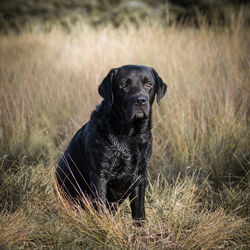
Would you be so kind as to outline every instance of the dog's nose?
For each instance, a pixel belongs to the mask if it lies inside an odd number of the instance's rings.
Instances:
[[[141,106],[146,104],[147,99],[146,98],[144,95],[139,95],[135,97],[135,102],[136,104]]]

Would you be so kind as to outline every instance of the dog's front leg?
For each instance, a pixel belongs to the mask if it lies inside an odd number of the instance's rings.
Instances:
[[[130,205],[132,213],[132,218],[136,221],[136,225],[141,226],[141,223],[144,219],[145,221],[145,211],[144,202],[145,196],[146,182],[143,182],[134,188],[129,197],[130,199]]]
[[[107,186],[107,182],[105,179],[98,176],[92,176],[90,185],[92,193],[92,201],[95,208],[95,209],[99,210],[100,208],[105,214],[106,212],[106,200]]]

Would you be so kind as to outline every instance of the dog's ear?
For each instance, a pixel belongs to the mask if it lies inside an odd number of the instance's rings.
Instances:
[[[113,91],[112,84],[114,78],[117,72],[117,69],[111,69],[107,75],[103,80],[98,89],[99,95],[104,98],[105,101],[111,106],[113,103],[113,99],[114,99],[113,95]]]
[[[154,76],[157,88],[156,90],[157,96],[157,102],[159,106],[160,104],[160,99],[165,95],[167,91],[167,87],[166,83],[163,82],[163,81],[156,71],[152,68],[151,67]]]

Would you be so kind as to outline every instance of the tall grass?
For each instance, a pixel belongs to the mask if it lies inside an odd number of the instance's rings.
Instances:
[[[114,30],[109,27],[97,29],[75,27],[71,33],[67,34],[56,28],[49,33],[25,32],[18,36],[12,35],[0,37],[0,105],[1,109],[0,146],[1,165],[0,174],[0,244],[9,247],[49,248],[82,248],[86,247],[129,248],[209,249],[214,248],[245,248],[248,242],[249,190],[249,75],[249,51],[250,33],[241,26],[240,20],[235,20],[230,27],[219,27],[209,28],[204,24],[199,29],[178,27],[174,26],[167,28],[145,25],[138,29],[132,28]],[[136,229],[131,222],[128,203],[124,204],[115,216],[104,217],[90,209],[88,212],[69,208],[63,200],[58,202],[54,191],[53,176],[54,167],[59,154],[65,147],[78,128],[88,120],[91,112],[101,100],[97,92],[98,85],[110,69],[126,64],[140,64],[154,67],[168,85],[168,93],[163,99],[160,106],[154,105],[153,129],[154,149],[150,169],[151,179],[146,198],[146,212],[148,220],[142,228]]]

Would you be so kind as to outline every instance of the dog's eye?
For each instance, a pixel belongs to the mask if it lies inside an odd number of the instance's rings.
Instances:
[[[133,81],[129,78],[127,79],[126,80],[121,82],[120,87],[120,88],[124,88],[128,87],[128,84],[129,86],[132,82]]]
[[[143,82],[146,87],[149,88],[153,85],[152,84],[148,78],[146,77],[144,77]]]
[[[146,83],[145,84],[146,87],[151,87],[152,85],[152,83],[150,82],[148,82]]]
[[[126,88],[128,84],[125,82],[123,83],[121,83],[120,87],[122,88]]]

